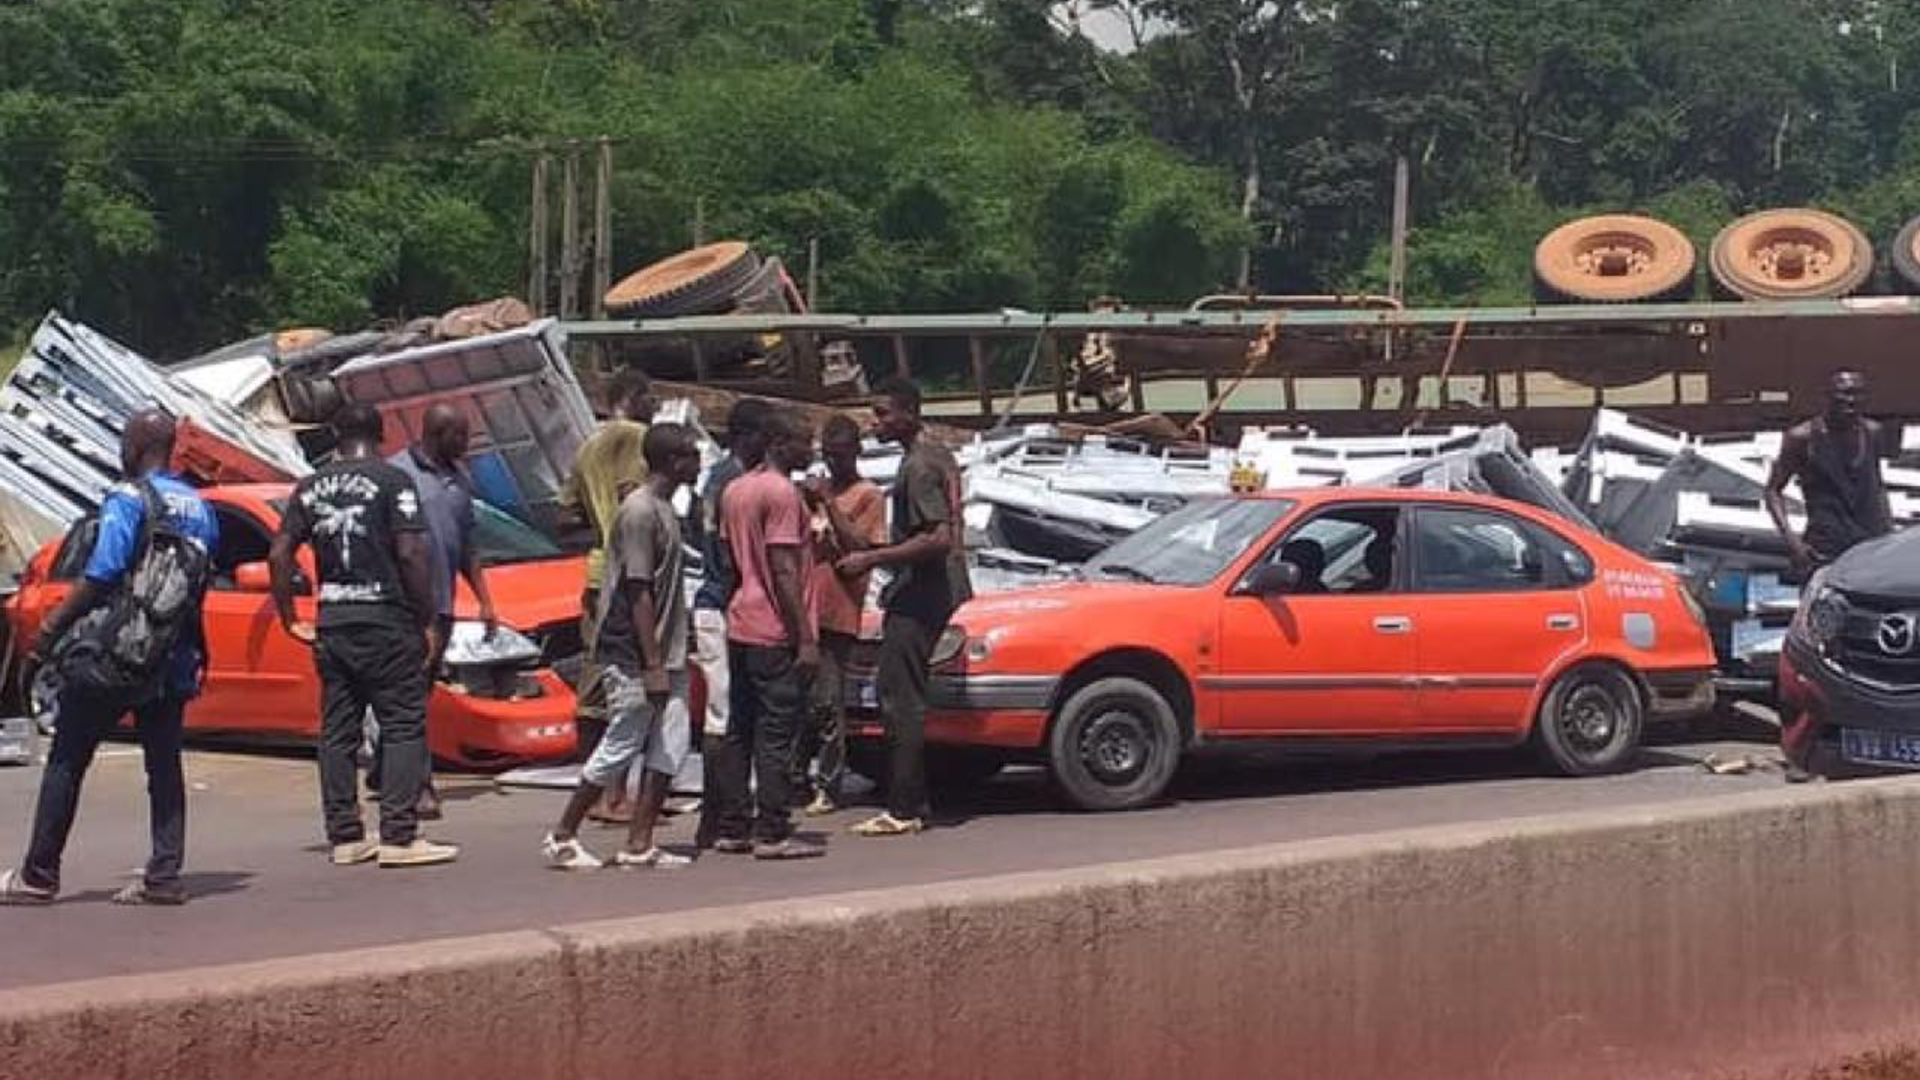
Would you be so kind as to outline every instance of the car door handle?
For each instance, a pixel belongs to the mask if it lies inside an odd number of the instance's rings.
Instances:
[[[1548,629],[1558,631],[1572,631],[1579,629],[1579,620],[1577,616],[1570,614],[1551,614],[1547,616],[1546,623]]]
[[[1376,631],[1385,634],[1402,634],[1409,633],[1414,625],[1409,617],[1401,616],[1380,616],[1373,619],[1373,625]]]

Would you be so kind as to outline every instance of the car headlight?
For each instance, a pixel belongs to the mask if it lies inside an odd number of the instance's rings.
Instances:
[[[1808,583],[1804,593],[1805,599],[1794,616],[1793,630],[1816,645],[1824,651],[1838,641],[1844,630],[1849,606],[1840,593],[1825,584],[1826,571],[1822,569]]]
[[[929,666],[937,667],[950,662],[960,655],[967,644],[968,638],[964,627],[949,625],[937,640],[929,657]]]
[[[442,661],[449,666],[477,666],[521,663],[537,659],[542,655],[539,645],[529,637],[508,627],[500,626],[491,639],[487,639],[485,623],[462,619],[453,623]]]

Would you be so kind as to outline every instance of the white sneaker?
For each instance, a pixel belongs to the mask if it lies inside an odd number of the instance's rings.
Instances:
[[[574,838],[563,841],[548,833],[543,842],[543,852],[550,868],[562,870],[588,870],[599,869],[605,864]]]
[[[378,865],[382,868],[404,868],[446,864],[456,860],[460,849],[455,845],[436,843],[418,837],[407,845],[381,845],[378,850]]]
[[[691,865],[693,860],[686,856],[670,852],[656,846],[638,854],[622,849],[613,856],[612,863],[619,867],[629,867],[663,869],[679,869]]]

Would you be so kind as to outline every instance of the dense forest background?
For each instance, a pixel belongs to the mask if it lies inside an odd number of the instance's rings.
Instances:
[[[1323,291],[1382,286],[1394,157],[1411,160],[1414,218],[1409,293],[1418,302],[1521,300],[1533,241],[1578,212],[1625,209],[1665,215],[1703,241],[1740,211],[1805,203],[1849,214],[1881,244],[1920,204],[1920,4],[1896,0],[976,0],[44,0],[0,6],[0,345],[57,305],[159,355],[182,354],[279,324],[350,327],[525,288],[530,162],[568,139],[613,138],[615,275],[689,244],[697,213],[710,236],[742,236],[798,264],[811,237],[823,247],[822,305],[848,309],[1080,308],[1098,293],[1169,303],[1245,280],[1266,291]]]

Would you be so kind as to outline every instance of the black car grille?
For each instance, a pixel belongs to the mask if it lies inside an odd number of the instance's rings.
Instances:
[[[1899,693],[1920,693],[1920,602],[1857,594],[1845,594],[1847,611],[1839,641],[1828,657],[1842,672],[1878,689]],[[1904,633],[1895,624],[1889,625],[1889,620],[1906,620]]]

